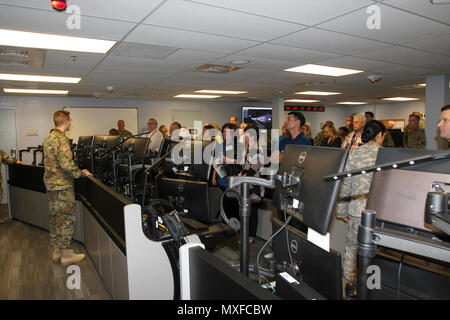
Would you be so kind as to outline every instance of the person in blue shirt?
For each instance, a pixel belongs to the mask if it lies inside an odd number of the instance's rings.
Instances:
[[[290,144],[301,145],[311,145],[311,141],[304,133],[302,129],[306,121],[304,115],[300,112],[293,111],[288,113],[288,116],[285,122],[286,127],[289,132],[289,136],[281,140],[279,144],[279,151],[281,155],[285,152],[286,145]]]

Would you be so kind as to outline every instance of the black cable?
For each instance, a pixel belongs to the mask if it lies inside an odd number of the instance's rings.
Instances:
[[[290,222],[292,218],[292,215],[289,215],[289,216],[286,220],[283,226],[272,235],[266,242],[260,250],[257,256],[256,264],[255,266],[259,279],[259,284],[261,284],[261,278],[263,278],[260,273],[259,270],[259,259],[261,254],[263,250],[267,245],[267,244],[271,242],[273,238],[281,232]]]
[[[220,208],[221,216],[227,225],[231,227],[235,232],[238,232],[238,230],[235,230],[231,225],[229,220],[223,207],[223,201],[225,196],[228,192],[232,192],[238,195],[237,199],[239,204],[239,208],[241,206],[240,195],[239,191],[235,189],[231,188],[229,188],[223,192],[220,203]]]
[[[285,234],[286,232],[286,243],[289,256],[290,260],[291,267],[292,269],[293,275],[296,275],[295,268],[293,261],[293,260],[290,248],[288,234],[289,236],[289,232],[286,227]],[[285,222],[287,218],[286,211],[286,206],[284,206],[284,216]]]
[[[400,298],[400,279],[401,272],[403,261],[405,254],[403,251],[402,256],[399,265],[397,279],[397,300],[401,299]]]

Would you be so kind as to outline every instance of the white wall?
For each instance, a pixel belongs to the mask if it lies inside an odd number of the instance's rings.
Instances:
[[[241,107],[250,104],[241,102],[199,101],[181,101],[141,99],[93,98],[71,97],[46,97],[24,96],[0,96],[0,107],[16,107],[17,125],[17,138],[18,148],[40,145],[45,137],[53,126],[52,116],[55,111],[66,106],[105,107],[138,108],[139,132],[145,131],[148,118],[156,118],[159,124],[169,125],[172,121],[172,110],[202,110],[202,121],[214,122],[220,126],[227,122],[232,115],[238,116],[241,121]],[[332,120],[337,128],[344,125],[347,115],[358,112],[374,111],[376,119],[403,118],[407,121],[408,115],[414,111],[425,112],[425,101],[415,101],[413,102],[395,102],[375,105],[353,106],[327,106],[325,112],[304,112],[307,122],[310,122],[314,136],[320,131],[320,124],[328,120]],[[38,131],[38,136],[27,136],[27,129],[33,127]],[[254,106],[261,106],[270,107],[271,104],[258,103]],[[287,116],[287,112],[284,112],[284,120]]]
[[[34,146],[41,145],[45,137],[54,126],[52,116],[55,111],[61,109],[66,106],[103,107],[138,108],[139,132],[145,131],[148,118],[152,117],[158,120],[158,124],[164,124],[169,125],[171,122],[171,110],[202,110],[202,121],[214,122],[220,126],[229,120],[230,116],[235,115],[241,118],[241,106],[249,104],[238,102],[223,102],[201,101],[202,102],[137,99],[94,98],[60,97],[11,96],[0,96],[0,107],[12,107],[16,109],[17,123],[17,142],[19,150],[28,146]],[[32,136],[26,135],[29,128],[37,131],[37,136]],[[115,127],[117,123],[113,123],[111,127]]]

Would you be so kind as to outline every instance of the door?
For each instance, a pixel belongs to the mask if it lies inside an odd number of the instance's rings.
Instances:
[[[13,147],[17,149],[16,130],[16,113],[15,109],[11,108],[0,108],[0,148],[9,155],[11,155],[10,151]],[[7,202],[8,197],[7,180],[7,168],[5,165],[1,165],[1,170],[3,179],[2,183],[3,193],[3,199],[0,199],[2,204]]]

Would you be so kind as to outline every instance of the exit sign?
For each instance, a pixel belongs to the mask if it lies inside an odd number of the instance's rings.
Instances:
[[[289,105],[285,105],[284,110],[287,111],[299,111],[318,112],[325,112],[325,107],[323,106],[307,106]]]

